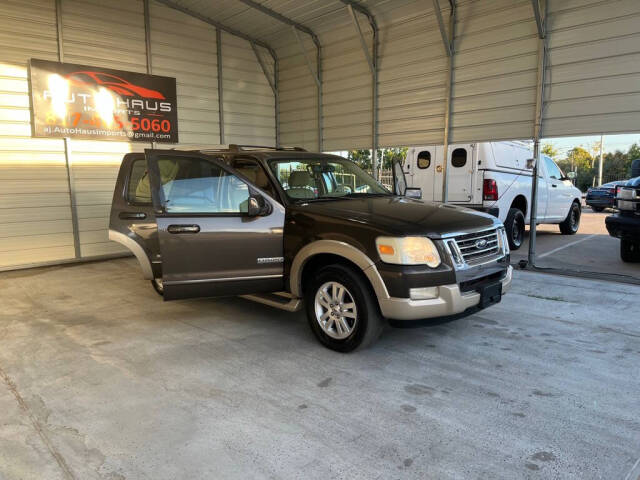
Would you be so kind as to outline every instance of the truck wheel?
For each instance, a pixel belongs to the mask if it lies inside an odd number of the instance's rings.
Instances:
[[[523,212],[517,208],[510,208],[505,221],[505,227],[508,239],[510,250],[517,250],[521,247],[523,240],[525,228],[525,220]]]
[[[621,259],[625,262],[640,262],[640,241],[634,241],[627,239],[621,239],[620,248],[620,253]]]
[[[365,348],[375,342],[383,329],[383,320],[373,293],[363,277],[351,268],[340,264],[334,264],[323,267],[315,272],[305,291],[305,299],[307,315],[310,327],[317,339],[324,345],[333,350],[341,352],[349,352],[359,348]]]
[[[581,207],[577,202],[573,202],[567,216],[563,222],[559,224],[560,232],[564,235],[572,235],[576,234],[579,228],[581,212]]]

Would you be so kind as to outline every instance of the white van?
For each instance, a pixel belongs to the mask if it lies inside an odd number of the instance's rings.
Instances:
[[[522,244],[525,225],[530,223],[530,204],[532,171],[528,164],[533,155],[531,147],[523,142],[505,141],[449,145],[447,159],[447,173],[448,181],[447,202],[485,211],[497,217],[505,224],[511,249],[517,250]],[[581,212],[581,193],[561,171],[550,157],[543,154],[539,171],[537,224],[559,224],[561,233],[571,235],[578,231]],[[444,146],[440,145],[409,148],[404,166],[408,186],[421,189],[423,200],[442,202]]]

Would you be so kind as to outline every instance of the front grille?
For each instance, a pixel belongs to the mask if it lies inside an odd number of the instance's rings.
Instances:
[[[487,230],[485,231],[465,234],[454,237],[456,254],[462,257],[462,260],[469,265],[480,263],[487,261],[494,257],[501,255],[501,247],[497,230]]]

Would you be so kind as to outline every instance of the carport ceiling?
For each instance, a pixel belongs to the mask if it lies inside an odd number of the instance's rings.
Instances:
[[[175,4],[215,20],[228,27],[268,43],[281,35],[290,35],[290,27],[285,23],[263,13],[241,0],[174,0]],[[335,22],[344,23],[349,18],[345,16],[345,4],[339,0],[254,0],[248,3],[258,4],[299,24],[304,25],[312,29],[322,28],[323,25],[330,25]],[[365,2],[358,2],[364,6],[371,7],[382,1],[371,1]]]

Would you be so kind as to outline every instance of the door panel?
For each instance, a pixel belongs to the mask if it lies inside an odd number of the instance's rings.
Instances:
[[[435,146],[427,146],[423,147],[415,147],[411,162],[407,162],[407,180],[409,185],[415,188],[420,188],[422,191],[422,199],[428,201],[434,201],[435,183],[436,159],[437,150]]]
[[[151,181],[153,201],[157,220],[160,249],[162,255],[164,296],[166,300],[203,296],[219,296],[278,291],[283,289],[283,242],[284,208],[264,194],[265,201],[269,203],[269,214],[262,216],[249,216],[246,211],[250,196],[261,192],[256,187],[237,176],[233,170],[220,161],[209,156],[184,152],[146,151]]]
[[[545,167],[546,175],[548,186],[547,220],[554,221],[563,220],[567,215],[569,208],[571,202],[567,203],[567,190],[564,183],[561,179],[562,173],[552,159],[546,156],[542,156]]]
[[[463,145],[461,146],[450,146],[447,158],[447,173],[446,173],[448,185],[447,194],[447,201],[459,203],[469,203],[473,198],[473,149],[471,145]]]

